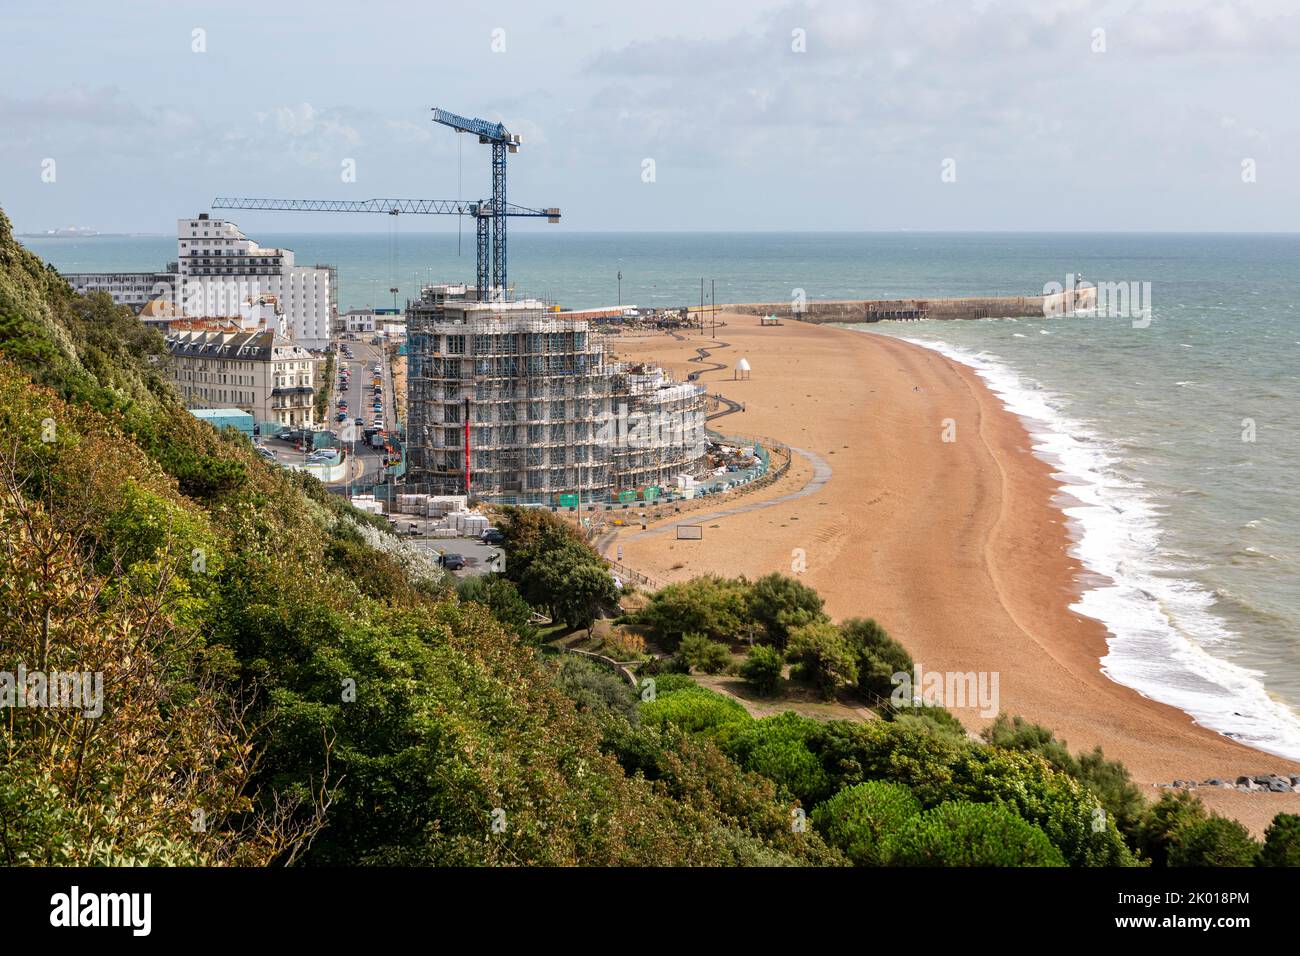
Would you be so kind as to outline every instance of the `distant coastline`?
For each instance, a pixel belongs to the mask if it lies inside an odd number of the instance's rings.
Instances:
[[[104,238],[154,238],[165,235],[160,233],[108,233],[93,231],[74,231],[59,230],[59,231],[40,233],[18,233],[16,238],[25,239],[81,239]]]

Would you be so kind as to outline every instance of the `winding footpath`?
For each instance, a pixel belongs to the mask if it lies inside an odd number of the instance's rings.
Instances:
[[[832,477],[833,469],[823,457],[808,449],[787,446],[791,452],[801,455],[813,465],[813,475],[802,487],[790,493],[761,501],[751,501],[729,508],[692,515],[688,518],[628,536],[625,540],[634,541],[674,531],[680,525],[693,525],[760,510],[809,496],[821,490]],[[729,367],[727,363],[718,362],[712,358],[712,352],[731,347],[730,343],[718,341],[707,347],[696,347],[696,357],[688,359],[688,363],[709,362],[710,367],[691,372],[687,381],[697,381],[699,376],[707,372],[720,371]],[[741,411],[741,404],[718,393],[713,396],[728,407],[705,417],[707,422]],[[616,532],[602,536],[597,543],[598,549],[603,556],[618,537]],[[670,332],[671,336],[683,342],[682,337]]]

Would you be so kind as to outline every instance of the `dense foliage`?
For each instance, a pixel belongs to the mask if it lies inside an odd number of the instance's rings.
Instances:
[[[899,833],[890,840],[886,851],[889,862],[897,866],[985,867],[990,866],[1064,866],[1065,862],[1059,851],[1042,831],[1000,804],[979,804],[954,801],[944,803],[907,821]]]

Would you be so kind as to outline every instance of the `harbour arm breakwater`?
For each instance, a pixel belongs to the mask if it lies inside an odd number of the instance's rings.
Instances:
[[[728,311],[748,315],[771,316],[813,323],[871,323],[881,321],[903,321],[928,319],[945,320],[1051,316],[1095,309],[1098,301],[1097,290],[1094,286],[1081,286],[1043,295],[921,299],[822,301],[792,299],[787,302],[751,303],[725,306]]]

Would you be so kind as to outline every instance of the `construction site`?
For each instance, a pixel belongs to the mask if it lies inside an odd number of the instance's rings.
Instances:
[[[705,464],[705,389],[692,383],[676,383],[662,370],[613,362],[593,324],[610,309],[567,314],[552,304],[531,298],[515,299],[507,271],[507,223],[514,217],[560,222],[558,207],[529,208],[507,202],[507,157],[520,149],[521,137],[498,123],[434,109],[432,121],[473,137],[491,149],[491,198],[475,201],[410,199],[316,200],[217,198],[214,208],[315,212],[470,216],[476,225],[476,269],[475,284],[430,284],[406,304],[407,356],[406,487],[431,494],[464,494],[480,500],[572,507],[637,497],[651,500],[668,490],[690,486]]]
[[[674,383],[663,371],[613,362],[588,319],[557,312],[538,299],[478,301],[471,286],[431,285],[407,305],[408,349],[407,484],[435,494],[463,493],[484,500],[546,504],[613,501],[621,491],[670,488],[697,471],[704,456],[704,389],[696,384]]]

